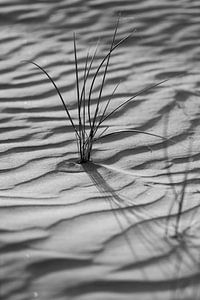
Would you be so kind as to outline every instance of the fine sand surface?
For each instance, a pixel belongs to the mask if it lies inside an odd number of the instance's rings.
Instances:
[[[0,300],[159,300],[200,299],[200,37],[200,2],[196,0],[148,0],[132,1],[68,0],[50,1],[0,0],[0,112]],[[77,124],[77,104],[76,100],[73,43],[73,32],[76,32],[79,62],[83,72],[88,49],[95,50],[96,41],[100,38],[97,56],[97,62],[104,56],[110,44],[118,12],[122,12],[117,40],[125,36],[133,29],[137,29],[132,37],[113,53],[101,104],[105,104],[115,85],[122,81],[110,105],[109,112],[140,89],[170,77],[167,82],[139,96],[105,121],[101,130],[109,126],[108,132],[122,131],[95,143],[91,163],[81,165],[77,163],[76,139],[59,99],[51,84],[40,70],[29,64],[22,64],[22,60],[33,60],[48,70],[58,85],[74,119]],[[179,228],[179,236],[174,237],[179,201],[183,202]],[[125,129],[134,129],[164,136],[168,141],[141,133],[121,132]]]

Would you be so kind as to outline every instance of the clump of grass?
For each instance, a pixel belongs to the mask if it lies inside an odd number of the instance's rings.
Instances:
[[[105,131],[109,128],[107,127],[102,130],[102,124],[118,110],[138,96],[157,86],[158,86],[169,79],[163,80],[139,91],[115,108],[110,112],[108,112],[109,105],[119,85],[116,85],[112,93],[108,98],[106,104],[102,105],[102,95],[104,88],[112,54],[118,47],[129,39],[132,33],[123,38],[118,42],[116,42],[117,31],[119,23],[119,19],[118,19],[112,38],[109,50],[100,62],[94,72],[93,67],[97,51],[97,47],[91,58],[88,52],[85,62],[83,74],[80,77],[79,62],[77,55],[76,38],[74,33],[73,39],[74,49],[75,73],[76,80],[77,108],[78,124],[75,123],[60,91],[57,85],[53,79],[45,69],[33,61],[25,61],[31,63],[41,70],[48,78],[53,85],[62,103],[64,109],[74,131],[76,137],[79,159],[79,163],[84,163],[90,161],[94,142],[98,139],[118,133],[114,132],[105,135]],[[97,99],[92,98],[97,79],[100,80],[100,84]],[[123,130],[129,132],[136,132],[146,134],[164,139],[162,136],[142,131],[129,129],[131,130]],[[95,104],[92,103],[96,100]],[[92,111],[92,106],[94,107]]]

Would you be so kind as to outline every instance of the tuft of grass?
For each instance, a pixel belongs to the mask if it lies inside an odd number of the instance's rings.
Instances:
[[[120,83],[116,85],[112,93],[107,100],[106,104],[102,105],[102,96],[110,63],[110,60],[113,53],[119,46],[127,41],[132,36],[132,32],[123,38],[118,42],[116,42],[117,30],[118,32],[119,18],[114,30],[110,47],[107,53],[100,62],[96,68],[93,68],[94,63],[96,58],[97,48],[91,58],[88,51],[84,66],[83,74],[80,74],[79,66],[79,62],[77,54],[76,37],[74,33],[73,37],[75,72],[76,83],[77,105],[77,112],[78,124],[75,123],[60,91],[54,80],[44,68],[35,62],[26,60],[25,62],[32,64],[41,70],[48,78],[54,87],[62,103],[64,109],[74,131],[76,137],[78,154],[79,156],[79,163],[84,163],[90,161],[94,142],[99,139],[110,136],[120,132],[113,132],[105,135],[105,133],[108,127],[102,130],[102,124],[117,111],[122,107],[140,95],[160,85],[169,79],[166,79],[145,88],[137,92],[115,108],[110,112],[108,112],[109,105]],[[159,135],[143,131],[129,129],[122,132],[133,132],[146,134],[166,140],[167,139]],[[93,93],[95,89],[95,83],[100,79],[100,85],[98,89],[97,98],[93,99]],[[93,104],[94,100],[96,104]]]

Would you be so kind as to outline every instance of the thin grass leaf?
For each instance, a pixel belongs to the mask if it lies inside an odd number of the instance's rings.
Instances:
[[[108,54],[105,56],[104,57],[98,67],[95,73],[90,87],[88,99],[88,112],[90,127],[92,127],[91,114],[91,97],[95,81],[96,81],[98,74],[107,58],[111,55],[112,52],[124,42],[131,37],[134,31],[131,32],[131,33],[122,39],[115,45],[113,46],[111,50],[109,50]]]
[[[101,138],[104,133],[108,130],[109,126],[107,126],[101,133],[96,140]]]
[[[96,55],[98,48],[99,40],[98,40],[95,50],[90,62],[86,75],[84,79],[83,85],[81,93],[80,101],[82,102],[83,96],[85,92],[87,80],[88,80],[90,73],[90,72],[92,68],[93,63],[96,57]],[[91,118],[90,114],[89,116],[88,114],[89,119]],[[88,59],[89,57],[89,51],[88,53]],[[84,105],[85,107],[87,106],[85,105]]]
[[[114,45],[119,24],[119,18],[118,18],[114,33],[109,52],[110,53],[107,58],[105,69],[104,69],[102,81],[97,102],[96,108],[93,120],[92,129],[93,129],[95,125],[96,119],[99,109],[99,105],[102,94],[103,88],[104,88],[105,80],[107,73],[110,60],[111,55],[111,51]]]
[[[74,32],[73,39],[74,47],[74,51],[75,67],[76,83],[77,97],[78,107],[80,110],[80,97],[79,93],[80,95],[79,88],[79,79],[78,64],[77,52],[76,45],[76,37]]]
[[[79,136],[81,136],[82,132],[82,127],[81,110],[80,94],[79,87],[79,79],[78,62],[77,54],[76,43],[76,37],[74,32],[73,36],[74,52],[75,74],[76,78],[76,82],[77,100],[78,117],[79,127]],[[82,155],[82,138],[80,138],[79,141],[79,150],[81,157]]]
[[[87,70],[88,66],[89,53],[88,51],[85,63],[84,73],[83,80],[84,80],[81,94],[81,100],[80,98],[81,104],[83,100],[83,122],[82,135],[83,143],[82,148],[83,146],[83,153],[84,151],[85,140],[86,134],[86,109],[85,105],[86,101],[86,96],[85,87]]]
[[[79,134],[76,128],[72,119],[69,111],[59,90],[55,82],[52,78],[47,72],[46,70],[39,65],[33,61],[28,60],[24,60],[23,62],[30,63],[34,65],[42,71],[49,79],[53,85],[56,90],[57,94],[58,94],[60,99],[62,103],[66,113],[73,128],[75,132],[78,136],[80,138]]]
[[[99,137],[94,140],[96,140],[108,137],[112,135],[114,135],[125,132],[128,133],[139,133],[148,135],[160,138],[166,141],[168,141],[168,139],[160,135],[151,133],[145,131],[130,129],[126,129],[128,130],[121,130],[114,132],[109,133],[100,137],[99,139]]]
[[[121,82],[121,80],[115,87],[110,97],[109,96],[109,100],[107,102],[102,114],[98,123],[95,128],[94,133],[94,137],[96,133],[100,126],[105,115],[109,105],[115,93]]]
[[[84,80],[82,89],[81,94],[80,101],[82,102],[83,97],[85,92],[87,80],[88,80],[90,74],[90,70],[91,71],[94,60],[95,59],[98,48],[99,41],[98,41],[93,55],[90,62],[89,66],[87,70],[86,76],[84,76]],[[89,60],[89,52],[88,52],[86,60]],[[86,106],[85,104],[84,106]]]
[[[165,82],[169,81],[169,79],[164,79],[166,80],[163,80],[157,83],[152,85],[149,87],[143,89],[139,91],[131,97],[124,102],[118,106],[106,116],[101,120],[100,124],[101,124],[108,118],[115,113],[115,112],[128,103],[138,96],[158,86]]]

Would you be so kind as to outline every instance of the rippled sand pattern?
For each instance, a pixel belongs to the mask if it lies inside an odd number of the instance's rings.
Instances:
[[[0,85],[0,268],[0,295],[2,300],[72,300],[154,300],[200,299],[200,151],[200,38],[200,4],[198,0],[141,0],[132,1],[68,0],[50,1],[0,0]],[[135,28],[134,35],[113,53],[103,97],[104,105],[117,82],[122,81],[110,106],[110,111],[140,89],[165,79],[171,79],[162,85],[139,96],[105,121],[103,129],[109,126],[109,132],[125,129],[135,129],[165,136],[168,142],[152,136],[136,133],[120,133],[101,140],[95,144],[92,156],[93,162],[82,166],[77,163],[76,140],[59,99],[51,84],[40,70],[29,64],[24,64],[21,60],[33,60],[45,68],[57,82],[75,121],[77,122],[73,43],[73,32],[76,32],[79,62],[83,71],[88,49],[95,50],[96,41],[100,38],[97,56],[99,62],[108,48],[119,11],[121,16],[117,41]],[[174,238],[179,199],[184,199],[179,229],[181,236]]]

